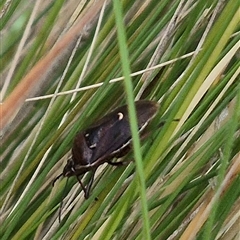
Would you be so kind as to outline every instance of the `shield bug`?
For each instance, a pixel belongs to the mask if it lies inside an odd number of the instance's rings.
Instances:
[[[119,158],[127,154],[127,153],[131,148],[131,133],[129,121],[127,105],[125,105],[114,110],[99,120],[87,129],[78,133],[74,140],[72,150],[72,156],[65,166],[62,173],[53,181],[55,182],[60,176],[67,177],[76,176],[84,192],[85,198],[88,198],[94,179],[94,175],[98,167],[104,163],[107,163],[118,166],[123,164],[123,162],[113,162],[112,158]],[[141,100],[135,102],[138,125],[140,136],[143,136],[143,131],[149,122],[155,115],[158,108],[158,103],[151,101]],[[79,176],[91,171],[91,176],[89,182],[85,187],[79,177]]]

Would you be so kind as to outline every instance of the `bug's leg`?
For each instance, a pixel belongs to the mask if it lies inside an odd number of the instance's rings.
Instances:
[[[110,159],[108,162],[107,160],[108,164],[115,166],[122,166],[127,164],[127,162],[126,161],[112,162]]]
[[[86,198],[87,190],[85,186],[83,184],[78,175],[76,175],[77,179],[81,186],[84,193],[85,198]]]
[[[94,180],[94,176],[96,171],[96,169],[93,169],[92,172],[92,174],[89,182],[86,188],[85,195],[84,196],[86,200],[88,197],[89,197],[91,188]]]

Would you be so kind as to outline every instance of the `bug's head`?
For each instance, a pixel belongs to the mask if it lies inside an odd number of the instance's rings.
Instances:
[[[52,185],[54,185],[57,180],[61,177],[68,177],[76,175],[74,168],[74,164],[72,160],[73,159],[69,159],[67,162],[67,163],[64,168],[62,173],[56,177],[53,181]]]
[[[62,172],[63,177],[68,177],[76,175],[74,165],[74,163],[72,159],[69,159],[63,170],[63,174]]]

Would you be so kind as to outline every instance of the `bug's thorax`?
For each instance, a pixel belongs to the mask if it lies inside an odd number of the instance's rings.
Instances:
[[[87,145],[85,134],[82,132],[81,132],[77,134],[74,140],[72,151],[72,160],[75,166],[76,165],[86,165],[90,164],[90,159],[92,158],[93,150],[92,148],[89,148],[88,143]]]

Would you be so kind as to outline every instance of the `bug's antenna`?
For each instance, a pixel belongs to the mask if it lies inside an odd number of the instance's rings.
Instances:
[[[158,125],[158,128],[160,128],[164,126],[164,125],[167,121],[166,120],[162,120]],[[172,121],[176,122],[181,120],[179,119],[173,119]]]
[[[63,194],[61,200],[59,207],[59,211],[58,215],[59,223],[61,222],[61,215],[63,203],[64,198],[64,194]],[[67,190],[66,189],[68,181],[68,179],[67,177],[66,183],[64,187],[64,189],[63,193]]]

